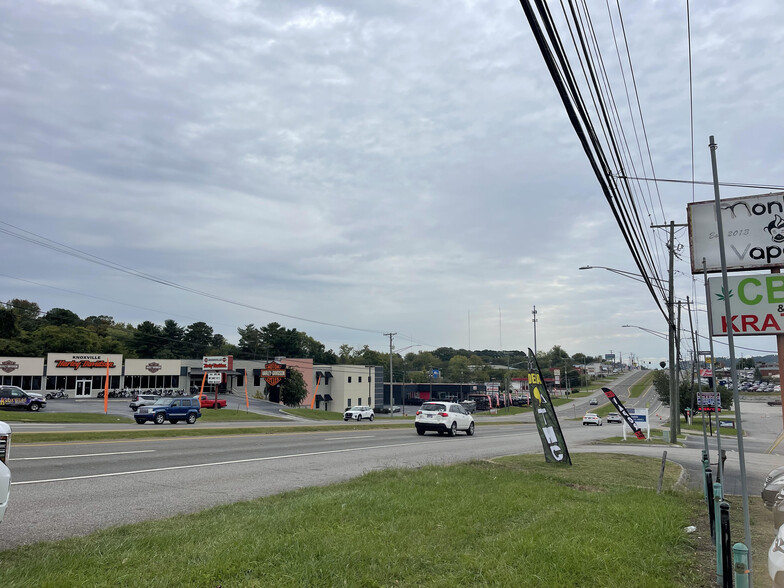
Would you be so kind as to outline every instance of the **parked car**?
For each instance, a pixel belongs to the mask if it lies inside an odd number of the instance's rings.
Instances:
[[[219,409],[227,406],[227,402],[225,399],[205,396],[201,396],[200,401],[200,408],[214,408]]]
[[[355,406],[346,410],[343,415],[344,421],[353,420],[360,421],[364,418],[366,418],[373,422],[374,418],[374,412],[372,408],[368,406]]]
[[[142,407],[135,413],[134,418],[138,424],[143,424],[152,420],[155,424],[162,424],[167,420],[173,424],[182,420],[192,425],[201,415],[198,397],[190,398],[179,398],[161,397],[154,404]]]
[[[11,429],[9,425],[4,422],[0,421],[0,524],[2,521],[10,498],[11,478],[11,474],[9,469],[6,464],[10,453],[11,433]]]
[[[623,421],[621,417],[618,413],[608,413],[606,419],[607,424],[611,423],[622,423]]]
[[[778,530],[777,534],[768,551],[768,574],[773,583],[773,588],[784,588],[784,526],[781,526]]]
[[[46,399],[38,393],[29,393],[16,386],[11,386],[5,385],[0,387],[0,408],[10,409],[17,408],[24,408],[34,412],[46,407]]]
[[[474,418],[459,403],[447,402],[425,402],[416,413],[415,422],[415,427],[418,434],[423,435],[428,431],[435,431],[442,435],[448,432],[450,436],[455,436],[458,431],[464,431],[470,436],[474,434],[475,427]]]
[[[155,395],[139,394],[132,400],[129,406],[135,413],[140,407],[154,404],[161,396]]]
[[[780,466],[773,469],[767,474],[763,484],[761,495],[764,504],[768,509],[772,509],[776,501],[779,491],[784,489],[784,466]]]
[[[593,413],[588,413],[583,416],[582,423],[584,426],[594,424],[592,425],[602,426],[602,419],[597,414]]]
[[[594,398],[591,398],[589,402],[589,405],[598,405],[598,399]]]

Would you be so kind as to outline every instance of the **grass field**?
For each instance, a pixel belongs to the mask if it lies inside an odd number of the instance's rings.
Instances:
[[[702,495],[673,489],[681,468],[668,463],[663,493],[655,493],[661,460],[611,454],[576,454],[572,468],[546,464],[540,455],[528,455],[442,467],[374,472],[348,482],[320,488],[310,488],[164,520],[114,528],[85,537],[0,551],[0,585],[4,587],[149,586],[259,587],[264,586],[434,586],[616,587],[621,586],[688,588],[715,586],[712,550]],[[755,503],[753,526],[760,545],[754,544],[756,585],[766,585],[757,568],[766,564],[762,554],[772,540],[772,527]],[[742,524],[735,522],[733,537],[742,536]],[[734,501],[732,513],[736,520],[740,501]],[[698,528],[695,533],[684,532],[690,524]]]
[[[641,379],[630,387],[630,398],[636,398],[640,396],[651,383],[654,375],[654,371],[648,371]]]

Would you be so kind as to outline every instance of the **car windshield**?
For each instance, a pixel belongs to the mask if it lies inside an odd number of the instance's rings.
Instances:
[[[364,408],[359,406],[355,406],[350,409],[352,411],[360,411],[364,410]]]
[[[160,405],[167,406],[171,403],[171,399],[167,398],[159,398],[155,401],[154,405]]]
[[[437,411],[435,412],[445,411],[446,409],[445,405],[441,404],[431,403],[424,403],[421,408],[422,411]]]

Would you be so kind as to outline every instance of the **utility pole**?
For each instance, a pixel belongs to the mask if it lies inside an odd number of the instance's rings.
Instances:
[[[677,404],[676,361],[675,342],[678,335],[674,316],[674,289],[675,227],[674,220],[667,225],[651,225],[651,228],[669,228],[670,233],[668,242],[669,254],[669,283],[667,304],[668,314],[669,374],[669,385],[670,429],[669,442],[673,444],[677,442],[677,433],[679,422],[679,418],[677,410]]]
[[[398,333],[384,333],[384,336],[388,336],[390,341],[389,361],[390,371],[390,417],[394,417],[394,406],[393,383],[393,366],[392,361],[393,341],[393,337]]]
[[[680,425],[680,396],[679,392],[680,368],[680,344],[681,322],[681,309],[682,303],[678,301],[677,329],[676,346],[676,366],[675,389],[675,393],[676,433],[680,433],[681,428]]]

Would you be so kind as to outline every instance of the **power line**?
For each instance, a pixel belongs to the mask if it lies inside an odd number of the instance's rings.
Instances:
[[[338,328],[376,334],[380,334],[380,331],[337,324],[280,312],[237,301],[204,291],[179,284],[94,255],[55,241],[0,220],[0,224],[11,227],[11,230],[0,227],[0,232],[42,247],[46,248],[133,276],[186,292],[241,307],[305,322]]]
[[[703,181],[687,180],[673,179],[653,178],[629,176],[619,174],[614,177],[622,179],[641,180],[646,181],[672,183],[707,185],[713,186],[715,184],[711,181]],[[765,190],[773,190],[784,191],[784,186],[778,185],[755,184],[747,183],[741,183],[719,182],[719,186],[756,189]]]

